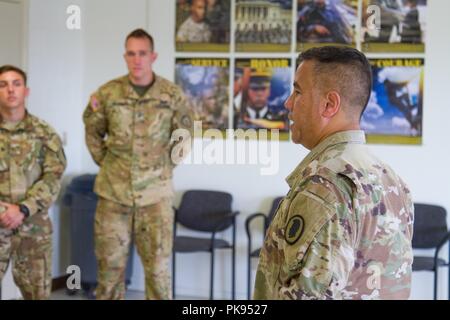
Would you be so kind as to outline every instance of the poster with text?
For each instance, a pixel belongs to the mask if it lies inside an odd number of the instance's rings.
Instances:
[[[425,49],[427,0],[363,0],[361,33],[362,50],[366,52],[407,52],[422,53]]]
[[[422,144],[422,138],[423,94],[424,59],[397,59],[371,59],[373,78],[373,86],[371,96],[369,102],[361,120],[361,128],[366,132],[369,143],[406,144]]]
[[[237,52],[289,52],[291,48],[292,22],[292,0],[236,0],[235,17],[235,43]]]
[[[206,52],[225,52],[229,51],[230,45],[230,14],[231,0],[177,0],[176,13],[176,32],[175,41],[177,51],[190,52],[197,52],[201,51]]]
[[[285,102],[289,96],[292,79],[291,72],[291,60],[286,58],[278,59],[270,59],[257,58],[253,59],[237,59],[235,63],[233,108],[234,112],[234,116],[233,121],[235,129],[278,129],[280,134],[280,139],[284,140],[288,139],[289,124],[288,113],[284,106]]]
[[[297,0],[297,51],[303,51],[314,46],[329,45],[346,45],[355,47],[355,31],[357,26],[358,6],[358,0]]]
[[[189,100],[194,112],[194,121],[201,121],[201,125],[202,129],[217,129],[224,130],[228,128],[229,110],[229,59],[187,58],[180,58],[176,59],[175,76],[175,81],[182,89]]]

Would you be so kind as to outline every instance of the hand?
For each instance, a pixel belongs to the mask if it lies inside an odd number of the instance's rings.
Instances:
[[[0,213],[0,225],[10,230],[13,230],[20,226],[23,223],[24,217],[23,213],[20,212],[19,206],[13,204],[5,203],[0,201],[0,206],[1,206],[7,209],[4,212]]]

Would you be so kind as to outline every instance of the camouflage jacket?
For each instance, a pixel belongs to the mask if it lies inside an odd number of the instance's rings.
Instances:
[[[93,96],[84,113],[84,120],[87,146],[95,162],[101,167],[95,183],[95,191],[100,197],[128,206],[146,206],[157,202],[164,197],[170,197],[173,193],[171,178],[173,169],[175,165],[172,160],[175,152],[181,158],[187,154],[182,154],[182,148],[177,148],[172,135],[176,129],[187,129],[192,137],[193,121],[192,114],[187,101],[179,88],[170,82],[156,75],[153,84],[143,97],[139,97],[130,84],[128,75],[109,82],[101,87]]]
[[[0,121],[0,198],[3,202],[15,204],[24,204],[29,208],[30,217],[26,219],[19,229],[20,233],[26,235],[33,235],[37,233],[51,234],[52,228],[47,211],[58,195],[61,186],[60,181],[66,166],[66,160],[60,138],[50,126],[43,121],[32,115],[27,113],[25,118],[11,130],[8,125]]]
[[[280,204],[266,235],[257,272],[254,299],[408,299],[410,291],[412,250],[413,205],[408,187],[388,166],[368,152],[363,131],[345,131],[330,136],[315,147],[287,179],[290,191]]]

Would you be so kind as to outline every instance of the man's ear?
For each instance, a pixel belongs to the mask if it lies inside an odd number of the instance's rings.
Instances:
[[[152,52],[151,60],[153,64],[154,61],[155,63],[155,61],[158,57],[158,53],[156,52]]]
[[[322,110],[322,116],[326,118],[331,118],[336,115],[339,111],[341,107],[341,99],[340,94],[336,91],[329,91],[326,95],[325,99],[324,100],[324,106]]]
[[[30,93],[30,88],[27,87],[25,90],[25,97],[28,98]]]

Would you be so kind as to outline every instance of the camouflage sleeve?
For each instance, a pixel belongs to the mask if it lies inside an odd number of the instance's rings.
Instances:
[[[286,265],[282,273],[286,280],[285,285],[280,288],[279,296],[285,299],[339,299],[341,290],[346,287],[348,278],[354,263],[354,254],[351,223],[348,219],[348,210],[339,195],[337,189],[324,179],[318,179],[309,183],[294,199],[289,210],[289,218],[285,232],[286,245],[285,250]],[[293,229],[293,224],[289,221],[295,221],[295,216],[302,225],[301,233]]]
[[[105,138],[107,130],[107,122],[103,104],[101,100],[99,95],[96,93],[91,96],[90,101],[87,106],[85,110],[83,115],[83,119],[85,126],[85,138],[87,146],[92,157],[96,164],[100,166],[103,159],[106,153],[106,149]]]
[[[42,166],[42,175],[27,191],[25,200],[20,203],[23,204],[29,209],[31,215],[32,215],[39,211],[46,211],[56,199],[59,193],[61,186],[61,179],[66,167],[66,159],[60,138],[56,133],[52,133],[44,145],[44,158]]]
[[[172,128],[171,141],[172,145],[171,154],[172,163],[175,166],[181,162],[190,152],[194,136],[194,115],[191,107],[185,95],[181,91],[176,95],[176,99],[175,103],[176,107],[172,121]]]

